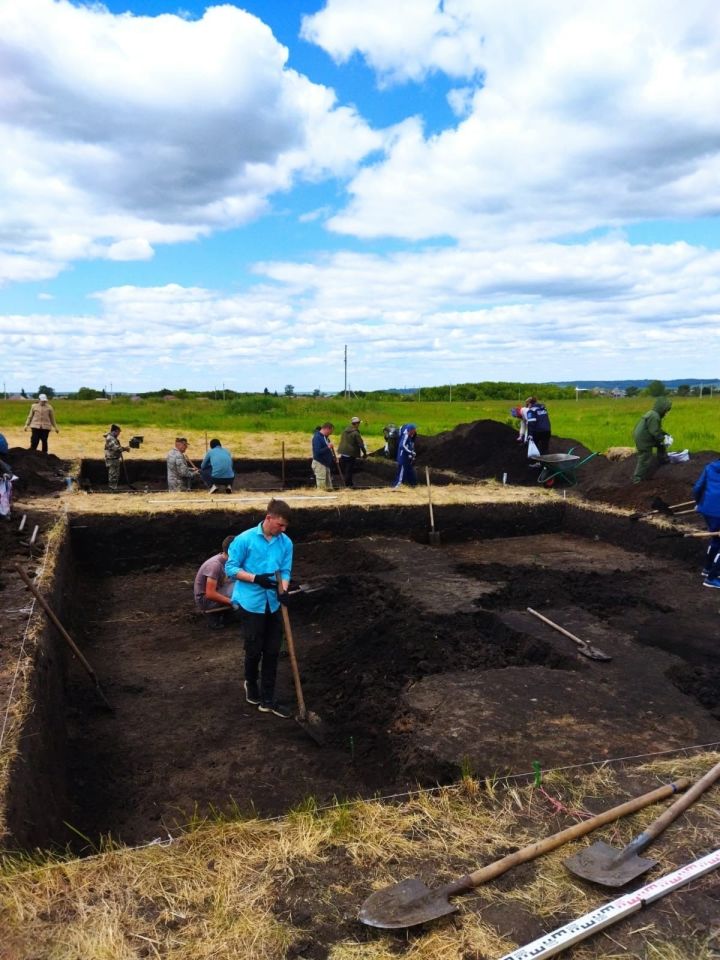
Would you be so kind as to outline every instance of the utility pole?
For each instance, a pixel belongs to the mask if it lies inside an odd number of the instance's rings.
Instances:
[[[344,347],[344,398],[348,400],[348,394],[347,371],[347,343]]]
[[[449,402],[452,402],[452,384],[450,384],[449,387]]]
[[[112,403],[113,397],[113,384],[114,383],[110,382],[110,399]]]
[[[222,387],[223,400],[224,402],[226,398],[225,389],[225,382],[223,382]]]

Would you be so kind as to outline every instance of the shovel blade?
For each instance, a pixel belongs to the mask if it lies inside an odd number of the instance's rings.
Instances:
[[[439,546],[441,543],[441,539],[439,531],[430,530],[428,534],[428,539],[429,545],[435,546]]]
[[[311,711],[307,711],[303,714],[298,713],[295,717],[296,721],[318,746],[324,746],[327,739],[327,735],[325,726],[321,718],[315,713]]]
[[[457,911],[457,907],[450,903],[445,889],[431,890],[418,878],[409,878],[375,893],[366,899],[359,912],[359,920],[367,925],[385,929],[400,929],[420,924]]]
[[[644,858],[632,853],[628,854],[623,850],[618,850],[600,840],[565,861],[564,865],[572,874],[586,880],[609,887],[620,887],[635,879],[656,865],[657,861]]]
[[[578,651],[580,654],[597,661],[607,662],[612,660],[611,656],[594,647],[588,645],[578,646]]]

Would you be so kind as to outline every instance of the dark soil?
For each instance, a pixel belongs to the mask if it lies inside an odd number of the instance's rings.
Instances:
[[[539,472],[529,469],[525,444],[517,443],[517,431],[506,425],[489,419],[457,425],[453,430],[432,436],[420,436],[417,443],[418,463],[453,471],[469,478],[501,480],[506,473],[509,484],[536,486]],[[586,498],[636,510],[650,510],[653,499],[659,496],[669,504],[679,503],[692,499],[692,486],[705,465],[719,457],[715,451],[702,451],[692,454],[689,462],[658,465],[645,482],[636,485],[631,482],[636,460],[634,456],[623,460],[612,460],[597,454],[576,469],[577,486],[571,487],[572,493]],[[592,452],[577,440],[552,436],[550,443],[550,453],[567,453],[571,451],[585,460]],[[554,485],[563,486],[564,482],[558,478]]]
[[[641,569],[643,556],[582,538],[545,534],[540,537],[466,543],[437,549],[394,537],[296,543],[295,580],[325,588],[302,596],[290,610],[308,707],[321,716],[329,739],[320,749],[296,723],[260,713],[243,699],[242,644],[237,626],[214,632],[192,609],[192,578],[203,557],[107,576],[84,570],[73,624],[75,635],[95,668],[116,714],[103,713],[86,675],[74,672],[69,716],[74,794],[73,825],[90,838],[109,833],[129,843],[151,839],[211,810],[280,814],[310,795],[322,803],[335,797],[382,794],[456,778],[468,757],[479,773],[526,770],[533,756],[550,765],[720,739],[720,725],[712,718],[717,598],[700,587],[699,579],[658,561],[652,575]],[[523,688],[544,690],[548,705],[554,696],[574,721],[563,738],[555,730],[547,743],[511,735],[526,722],[506,707]],[[545,610],[613,655],[612,665],[598,664],[580,657],[570,641],[528,618],[526,605]],[[294,700],[289,663],[281,658],[278,693],[287,702]],[[430,682],[437,703],[427,715],[414,694]],[[638,715],[636,678],[643,670],[645,707]],[[693,621],[678,627],[675,613],[692,605]],[[667,733],[663,710],[680,714]],[[645,646],[654,647],[652,671],[645,668]],[[142,556],[144,532],[136,529],[137,556]],[[658,619],[669,624],[658,637]]]
[[[14,484],[15,496],[32,495],[44,495],[54,492],[60,492],[65,486],[65,479],[69,466],[67,462],[50,453],[46,454],[19,447],[9,449],[3,458],[11,465],[18,479]]]

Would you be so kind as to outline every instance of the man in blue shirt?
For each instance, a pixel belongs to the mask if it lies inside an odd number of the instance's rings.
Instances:
[[[239,605],[245,639],[245,675],[244,686],[247,703],[258,705],[259,711],[285,718],[291,717],[291,712],[275,699],[275,687],[278,659],[282,637],[282,619],[280,613],[280,602],[286,602],[291,573],[293,552],[292,542],[285,532],[289,523],[290,509],[285,501],[272,499],[268,505],[264,521],[235,537],[229,547],[225,571],[228,579],[235,580],[232,596],[233,605]],[[274,578],[277,570],[280,574],[280,584]]]
[[[224,485],[228,494],[232,494],[232,486],[234,479],[234,467],[232,457],[229,451],[223,448],[219,439],[214,438],[210,441],[209,448],[201,463],[200,470],[205,482],[211,484],[209,493],[215,493],[220,485]]]

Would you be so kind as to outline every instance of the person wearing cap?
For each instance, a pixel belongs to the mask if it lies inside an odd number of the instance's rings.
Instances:
[[[185,491],[190,490],[194,482],[200,480],[200,471],[185,454],[188,444],[187,438],[182,437],[176,437],[174,448],[170,450],[167,456],[167,473],[168,491],[173,492]]]
[[[367,450],[360,432],[361,418],[352,416],[350,424],[343,432],[338,447],[339,463],[346,487],[353,488],[353,479],[357,460],[367,456]]]
[[[53,407],[49,403],[46,393],[39,393],[37,402],[32,405],[24,426],[24,431],[31,430],[30,449],[35,451],[40,443],[41,452],[47,454],[48,450],[48,439],[51,428],[59,433],[55,418]]]
[[[330,437],[335,427],[331,422],[327,421],[314,430],[312,438],[312,457],[311,468],[316,480],[316,485],[318,489],[333,490],[332,469],[335,459],[335,452]]]
[[[129,447],[122,446],[119,440],[119,435],[122,429],[118,425],[112,424],[109,430],[104,436],[105,444],[104,453],[105,463],[108,473],[108,487],[111,492],[118,492],[118,485],[122,460],[122,453],[128,451]]]
[[[412,487],[417,486],[417,478],[414,466],[415,456],[415,441],[417,432],[415,423],[409,423],[403,425],[400,429],[396,459],[398,466],[395,480],[391,486],[392,489],[399,489],[403,483]]]

